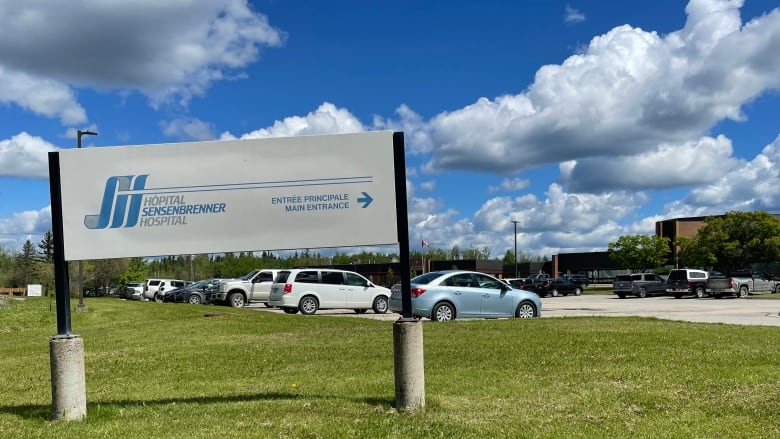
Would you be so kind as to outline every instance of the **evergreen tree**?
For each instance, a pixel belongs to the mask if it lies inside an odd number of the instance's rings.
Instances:
[[[48,231],[43,235],[42,240],[38,244],[39,254],[42,261],[50,263],[53,262],[54,250],[54,240],[52,231]]]
[[[510,250],[507,250],[503,259],[504,264],[514,264],[515,262],[515,257],[514,253]]]
[[[15,283],[17,287],[23,287],[32,282],[34,276],[37,253],[33,244],[30,239],[27,239],[21,251],[15,258],[15,266],[16,270]]]

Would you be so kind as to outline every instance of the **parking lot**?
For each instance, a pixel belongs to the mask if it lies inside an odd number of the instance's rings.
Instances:
[[[600,316],[604,317],[629,316],[655,317],[665,319],[695,322],[752,325],[780,326],[780,300],[762,300],[757,298],[739,299],[734,298],[716,299],[701,299],[693,298],[675,299],[671,297],[632,298],[620,299],[612,295],[585,295],[581,296],[551,297],[542,298],[542,318],[550,318],[576,316]],[[350,310],[319,310],[317,315],[334,315],[357,318],[367,318],[379,320],[393,321],[399,318],[398,313],[376,314],[370,311],[364,314],[357,314]],[[259,304],[251,304],[250,308],[267,312],[283,313],[281,310],[269,308]]]

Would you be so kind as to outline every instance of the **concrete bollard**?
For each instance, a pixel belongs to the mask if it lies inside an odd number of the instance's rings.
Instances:
[[[50,357],[52,392],[52,419],[68,421],[85,419],[86,415],[86,395],[83,341],[78,335],[72,336],[55,336],[50,339]]]
[[[425,404],[424,359],[423,338],[423,325],[421,321],[414,319],[407,319],[401,318],[394,323],[393,330],[396,409],[400,411],[413,411],[424,408]]]

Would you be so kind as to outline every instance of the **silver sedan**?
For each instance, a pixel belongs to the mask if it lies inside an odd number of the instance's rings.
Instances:
[[[448,270],[426,273],[411,279],[412,315],[417,318],[425,317],[435,321],[447,321],[459,318],[495,318],[508,317],[525,318],[540,317],[542,305],[539,296],[535,293],[513,288],[496,278],[480,272],[457,270]],[[402,313],[401,286],[399,282],[391,287],[390,310],[397,313]]]

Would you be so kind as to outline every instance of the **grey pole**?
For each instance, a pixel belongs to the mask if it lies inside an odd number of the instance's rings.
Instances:
[[[77,277],[76,281],[78,294],[78,303],[75,309],[76,312],[86,312],[87,308],[83,301],[83,261],[79,260],[77,264]],[[93,131],[85,130],[77,130],[77,148],[80,149],[81,147],[81,137],[84,135],[93,135],[95,136],[99,134]]]

